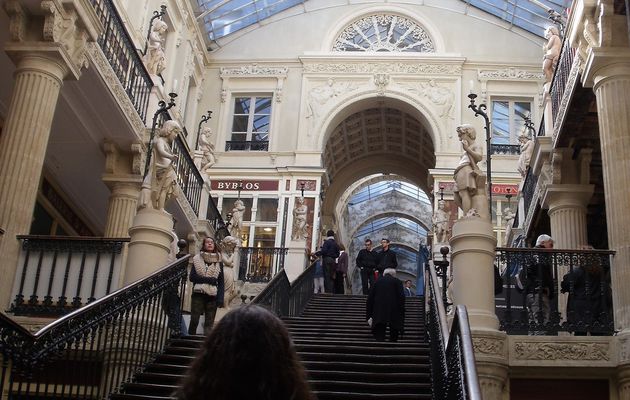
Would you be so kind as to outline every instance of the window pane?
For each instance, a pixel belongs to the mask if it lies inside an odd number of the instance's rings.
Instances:
[[[268,132],[269,128],[269,126],[270,116],[266,115],[257,115],[254,117],[253,126],[253,132]]]
[[[261,133],[254,133],[252,136],[252,142],[267,141],[268,141],[269,136],[268,133],[263,132]]]
[[[232,134],[232,136],[231,140],[234,141],[246,141],[247,139],[247,134],[245,133],[234,133],[236,134]]]
[[[509,144],[510,140],[509,108],[509,102],[505,101],[492,101],[492,143],[499,144]]]
[[[271,112],[271,97],[264,97],[262,98],[257,98],[256,100],[256,104],[255,113],[258,114],[270,114]]]
[[[270,199],[258,198],[258,207],[256,217],[256,221],[273,222],[277,221],[278,207],[278,199]]]
[[[275,227],[256,227],[255,230],[254,240],[253,247],[260,247],[273,248],[275,243],[276,229]]]
[[[250,101],[251,99],[249,97],[245,98],[240,97],[235,99],[234,114],[249,114],[250,106]]]
[[[514,137],[518,136],[520,133],[524,131],[528,133],[525,127],[525,117],[530,116],[531,110],[531,103],[527,102],[515,102],[514,125],[515,123],[514,130],[515,128]]]
[[[235,115],[234,117],[232,131],[235,132],[247,132],[248,118],[248,116],[239,116]]]
[[[51,235],[51,233],[53,222],[53,218],[44,208],[39,202],[36,202],[34,209],[32,222],[29,233],[32,235]]]

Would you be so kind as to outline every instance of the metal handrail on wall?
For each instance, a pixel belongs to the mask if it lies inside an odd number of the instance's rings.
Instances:
[[[150,93],[153,86],[152,80],[128,33],[116,8],[111,0],[89,0],[104,28],[103,32],[97,40],[101,49],[143,122],[146,122]]]
[[[168,339],[181,333],[182,303],[189,259],[187,255],[152,274],[55,321],[34,334],[25,329],[0,312],[0,353],[2,360],[0,367],[0,392],[9,398],[106,399],[124,383],[129,381],[145,364],[161,353]]]
[[[455,313],[450,332],[448,330],[445,307],[441,298],[436,271],[432,263],[428,263],[425,272],[425,308],[427,315],[427,332],[429,337],[431,362],[433,398],[449,400],[482,400],[480,387],[477,374],[471,333],[465,305],[458,305],[455,309]]]

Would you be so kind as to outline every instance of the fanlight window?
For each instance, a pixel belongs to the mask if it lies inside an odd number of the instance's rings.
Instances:
[[[435,52],[434,43],[424,29],[416,23],[404,17],[397,15],[387,15],[380,14],[368,16],[354,22],[343,30],[334,43],[333,51],[355,51],[378,52]]]

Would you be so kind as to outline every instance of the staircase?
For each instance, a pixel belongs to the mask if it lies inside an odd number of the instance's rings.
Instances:
[[[431,385],[428,344],[424,341],[424,315],[422,299],[414,297],[407,298],[404,334],[397,343],[384,342],[376,343],[365,320],[366,296],[354,295],[314,295],[300,317],[284,318],[303,363],[308,372],[312,390],[316,393],[319,400],[352,400],[375,399],[391,400],[416,399],[431,399]],[[170,399],[187,367],[192,361],[203,341],[203,336],[187,336],[179,339],[173,339],[166,347],[164,352],[130,383],[124,385],[123,393],[111,395],[112,400],[133,399]]]
[[[383,342],[379,343],[374,340],[365,319],[366,296],[336,295],[316,295],[311,300],[300,317],[284,319],[305,367],[308,371],[310,383],[319,400],[352,400],[375,399],[391,400],[416,399],[431,399],[431,383],[428,345],[424,340],[424,305],[422,299],[414,297],[406,298],[405,332],[397,343]]]

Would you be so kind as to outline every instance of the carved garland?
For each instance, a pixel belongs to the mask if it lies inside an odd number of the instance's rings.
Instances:
[[[546,343],[532,342],[530,343],[516,343],[514,347],[516,358],[522,360],[568,360],[591,361],[610,361],[609,345],[602,343]]]
[[[399,63],[313,63],[304,65],[304,73],[357,73],[374,74],[378,73],[401,74],[429,74],[452,75],[462,75],[462,65],[438,64],[408,63],[397,62]]]

